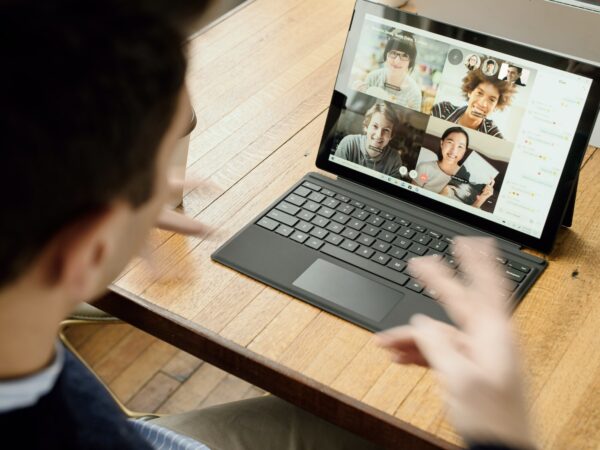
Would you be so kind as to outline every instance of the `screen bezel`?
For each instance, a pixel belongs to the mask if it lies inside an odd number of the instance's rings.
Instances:
[[[563,219],[568,201],[576,184],[579,169],[586,151],[598,113],[598,106],[600,102],[600,67],[531,47],[433,20],[365,0],[357,0],[351,22],[336,82],[336,87],[341,79],[346,79],[353,62],[354,52],[348,48],[356,50],[360,37],[365,15],[370,14],[467,43],[490,49],[540,64],[578,74],[593,80],[582,114],[580,119],[540,238],[535,237],[443,203],[343,166],[330,161],[331,145],[336,124],[346,102],[346,96],[341,92],[334,90],[316,161],[316,167],[331,173],[385,193],[392,196],[507,240],[546,253],[550,252]]]

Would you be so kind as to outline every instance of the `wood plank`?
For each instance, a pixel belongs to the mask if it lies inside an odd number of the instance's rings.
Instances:
[[[76,325],[67,327],[64,331],[65,335],[70,343],[76,348],[80,347],[89,339],[105,325],[91,324],[89,325]]]
[[[121,401],[127,404],[140,389],[159,371],[162,366],[167,363],[178,350],[174,347],[162,341],[156,340],[129,366],[109,383],[109,387]]]
[[[125,324],[111,324],[111,326],[102,327],[98,332],[94,334],[85,342],[78,349],[81,356],[85,360],[92,366],[99,362],[109,350],[124,338],[127,334],[131,332],[131,328]]]
[[[183,351],[179,351],[161,368],[161,372],[182,383],[188,380],[191,376],[200,366],[203,362],[195,356]]]
[[[202,364],[196,372],[185,382],[158,408],[157,412],[163,414],[175,414],[189,411],[197,407],[210,393],[227,375],[227,373],[209,364]]]
[[[133,411],[145,413],[150,413],[155,412],[166,399],[179,387],[181,383],[175,379],[162,372],[157,372],[152,377],[125,405]]]
[[[249,391],[252,385],[238,378],[228,374],[210,393],[205,399],[198,404],[197,409],[205,408],[222,404],[228,403],[242,399]]]
[[[107,345],[108,350],[101,359],[92,365],[92,368],[96,373],[105,383],[109,384],[113,381],[143,353],[156,339],[140,330],[130,327],[130,332],[115,345],[111,347]]]

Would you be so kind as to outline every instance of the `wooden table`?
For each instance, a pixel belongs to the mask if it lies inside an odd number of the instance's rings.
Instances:
[[[156,231],[151,234],[153,265],[135,260],[113,286],[113,293],[102,300],[99,306],[146,331],[314,413],[390,448],[453,448],[462,443],[444,417],[444,411],[434,375],[425,369],[391,364],[386,352],[373,345],[371,333],[210,261],[210,254],[308,171],[312,170],[350,19],[355,0],[257,0],[191,42],[189,85],[199,121],[191,142],[188,176],[206,180],[208,184],[185,195],[183,211],[213,227],[215,231],[205,240]],[[600,171],[600,155],[590,147],[581,174],[573,229],[562,231],[545,273],[515,312],[514,321],[521,337],[531,407],[542,449],[597,448],[600,437],[600,301],[597,293],[600,282],[594,272],[600,258],[600,185],[596,178]]]

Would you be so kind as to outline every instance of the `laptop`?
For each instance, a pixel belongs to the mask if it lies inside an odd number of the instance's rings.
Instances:
[[[551,250],[575,186],[579,170],[598,111],[600,96],[600,69],[591,64],[442,23],[363,0],[357,0],[315,165],[328,174],[308,173],[211,256],[216,261],[374,332],[407,323],[413,314],[420,313],[450,323],[436,293],[425,288],[407,271],[407,261],[425,255],[437,255],[462,278],[467,279],[473,274],[463,272],[452,245],[456,236],[492,236],[501,251],[496,261],[504,276],[503,293],[515,307],[547,267],[547,260],[523,251],[526,247],[546,254]]]

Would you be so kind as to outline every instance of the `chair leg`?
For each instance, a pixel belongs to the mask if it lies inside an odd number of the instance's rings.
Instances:
[[[64,346],[89,370],[104,387],[127,417],[134,419],[150,419],[164,416],[161,414],[137,412],[138,411],[133,411],[126,407],[103,380],[98,376],[69,341],[66,336],[65,331],[69,326],[80,325],[105,324],[109,322],[114,323],[119,323],[120,321],[116,319],[112,320],[77,319],[67,319],[62,322],[59,331],[59,337]]]

